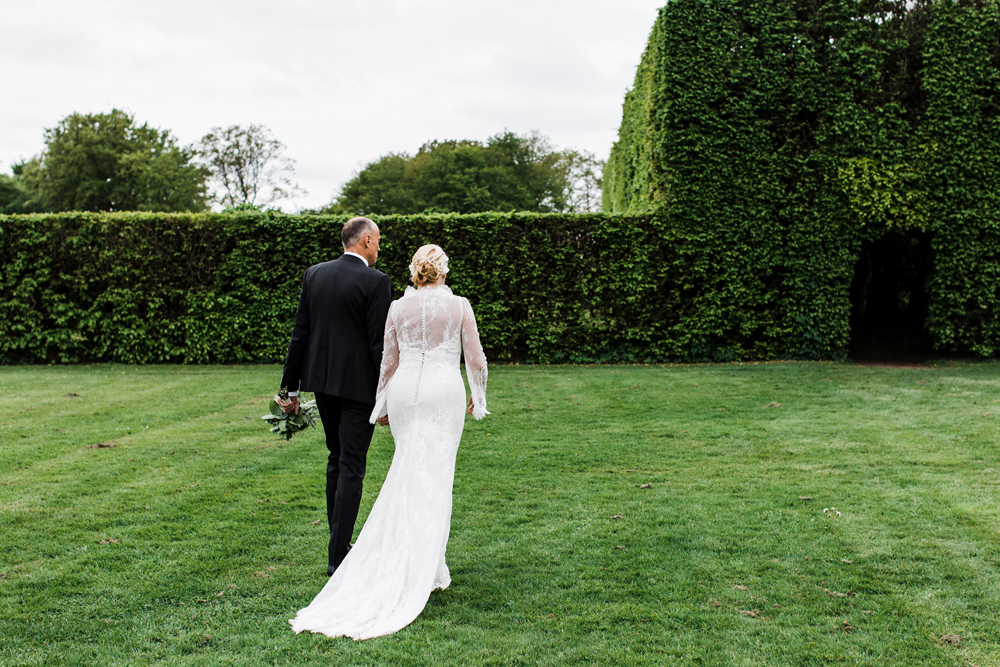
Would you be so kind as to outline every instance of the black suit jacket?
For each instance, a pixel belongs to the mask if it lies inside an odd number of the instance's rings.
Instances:
[[[294,328],[280,384],[292,391],[320,392],[374,405],[383,347],[384,328],[391,299],[390,281],[387,275],[366,265],[357,257],[343,255],[339,259],[312,266],[305,272]]]

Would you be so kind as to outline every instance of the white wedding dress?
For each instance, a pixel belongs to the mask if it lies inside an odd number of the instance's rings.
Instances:
[[[347,636],[358,640],[390,634],[410,624],[421,613],[433,589],[445,589],[451,580],[444,557],[450,529],[455,462],[466,415],[465,389],[458,366],[463,349],[476,420],[488,414],[486,407],[487,366],[471,306],[466,298],[455,296],[447,286],[409,287],[403,297],[391,304],[386,324],[383,357],[372,422],[388,413],[395,446],[393,460],[379,494],[353,548],[316,598],[290,621],[295,632],[310,631],[332,636]]]

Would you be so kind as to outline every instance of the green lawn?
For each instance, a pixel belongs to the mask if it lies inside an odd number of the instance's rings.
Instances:
[[[944,362],[935,368],[891,369],[824,363],[650,367],[493,367],[488,395],[492,417],[468,422],[458,460],[449,560],[454,584],[433,596],[418,621],[395,635],[363,642],[290,632],[287,621],[324,586],[326,533],[323,482],[325,451],[319,430],[279,441],[260,418],[281,373],[278,367],[85,366],[0,368],[0,665],[577,665],[1000,665],[1000,364]],[[392,437],[380,427],[373,442],[361,516],[366,516],[392,459]]]

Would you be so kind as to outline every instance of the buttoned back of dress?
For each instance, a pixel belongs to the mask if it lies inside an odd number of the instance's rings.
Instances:
[[[418,391],[423,369],[428,365],[447,365],[457,369],[463,352],[477,419],[485,415],[486,358],[480,342],[474,314],[467,299],[457,296],[445,285],[418,288],[408,287],[402,298],[393,302],[389,310],[383,347],[383,358],[376,398],[376,417],[385,414],[385,393],[389,382],[398,367],[417,368],[417,385],[414,389],[414,395]]]

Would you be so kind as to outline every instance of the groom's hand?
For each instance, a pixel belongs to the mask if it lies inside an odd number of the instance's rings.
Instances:
[[[288,401],[282,401],[279,397],[278,402],[284,414],[293,412],[294,411],[297,415],[299,411],[299,400],[297,396],[290,397]]]
[[[385,426],[389,425],[389,419],[388,415],[381,417],[376,420],[379,425]]]

